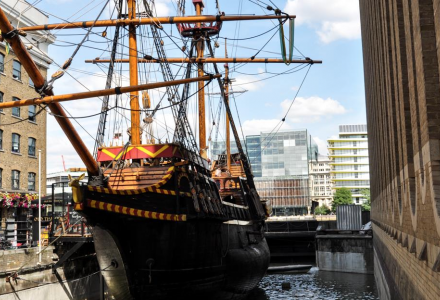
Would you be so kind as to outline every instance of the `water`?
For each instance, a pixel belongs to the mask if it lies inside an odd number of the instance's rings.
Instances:
[[[306,274],[281,274],[267,275],[260,283],[258,289],[254,290],[247,299],[258,300],[305,299],[341,300],[366,299],[379,299],[373,275],[319,271],[315,266]],[[289,282],[291,286],[290,290],[282,290],[282,282]]]

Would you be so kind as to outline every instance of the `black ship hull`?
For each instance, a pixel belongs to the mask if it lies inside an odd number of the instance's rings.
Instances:
[[[244,199],[241,204],[222,201],[214,182],[209,185],[213,187],[210,198],[204,198],[198,194],[192,194],[181,179],[176,186],[174,178],[179,174],[168,175],[167,181],[158,189],[116,192],[112,190],[88,186],[83,192],[83,200],[80,210],[94,228],[93,233],[96,255],[110,294],[116,299],[165,299],[177,297],[232,299],[245,295],[256,287],[268,268],[270,255],[263,231],[264,220],[252,218],[252,205],[258,204],[243,181],[242,186]],[[205,211],[196,209],[195,201],[201,208],[206,207]]]
[[[135,222],[127,220],[126,224],[122,222],[115,222],[107,225],[107,229],[100,224],[100,232],[108,230],[118,246],[124,266],[127,271],[130,293],[134,299],[164,299],[177,296],[194,297],[206,295],[221,297],[231,297],[235,295],[244,295],[257,286],[268,268],[270,255],[265,238],[256,241],[255,237],[249,237],[254,242],[250,244],[247,232],[252,231],[252,225],[217,224],[210,222],[202,222],[182,224],[178,223],[167,223],[160,221]],[[117,268],[122,268],[118,257],[111,252],[101,252],[97,249],[110,244],[107,238],[95,236],[95,244],[98,261],[106,262],[116,260],[118,264]],[[113,266],[107,267],[111,264],[101,265],[104,277],[111,280],[112,276],[107,274],[115,271]],[[114,286],[113,282],[106,282],[109,287]]]
[[[111,221],[106,223],[105,218],[93,217],[97,222],[94,235],[96,252],[105,278],[110,289],[118,290],[119,296],[128,299],[166,299],[170,297],[203,297],[208,294],[211,299],[225,297],[229,298],[247,294],[251,290],[256,287],[268,268],[270,255],[266,241],[262,235],[255,233],[253,224],[237,224],[241,221],[230,224],[208,221],[204,222],[198,221],[179,223],[166,222],[158,220],[136,220],[132,218],[107,218]],[[118,251],[109,251],[108,247],[113,244],[117,245]],[[116,275],[119,270],[123,270],[119,276],[127,276],[122,280]],[[120,283],[126,281],[129,286],[129,291]],[[119,282],[110,282],[117,279]]]

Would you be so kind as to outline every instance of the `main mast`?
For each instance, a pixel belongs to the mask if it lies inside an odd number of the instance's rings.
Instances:
[[[134,23],[130,23],[129,28],[129,61],[130,85],[133,86],[138,85],[138,80],[137,47],[136,26]],[[139,92],[135,91],[130,93],[131,122],[131,145],[141,145],[140,119],[139,100],[138,98]],[[128,10],[128,18],[131,20],[136,18],[136,4],[135,0],[127,0]]]
[[[227,170],[231,171],[231,160],[230,141],[230,133],[229,120],[229,116],[226,112],[226,144],[227,164]],[[229,66],[227,62],[224,66],[225,70],[224,88],[225,92],[224,97],[225,104],[228,105],[229,103],[229,81],[230,83],[229,76]],[[225,55],[226,59],[228,57],[227,52],[227,44],[225,39]]]
[[[206,135],[205,112],[205,101],[204,82],[198,82],[198,99],[199,121],[199,141],[200,153],[201,157],[207,159],[206,144]],[[201,32],[193,37],[196,42],[197,58],[199,59],[203,58],[204,54],[204,46],[205,44],[204,37]],[[203,0],[193,0],[193,4],[195,5],[196,13],[197,16],[201,16],[204,5]],[[198,65],[198,78],[202,77],[204,74],[203,63],[199,61]],[[196,26],[201,27],[200,21]]]

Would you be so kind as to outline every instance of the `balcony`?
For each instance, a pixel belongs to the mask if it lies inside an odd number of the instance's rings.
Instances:
[[[354,149],[352,150],[363,149],[368,149],[368,145],[362,146],[361,145],[357,146],[348,145],[346,146],[336,146],[329,144],[327,146],[328,149],[337,150],[349,150]]]

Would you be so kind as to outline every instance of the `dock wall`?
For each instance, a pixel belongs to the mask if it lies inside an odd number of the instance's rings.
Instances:
[[[320,270],[354,273],[369,274],[373,274],[374,269],[373,241],[372,236],[353,234],[328,234],[324,235],[317,235],[316,238],[317,247],[316,252],[316,263]]]

